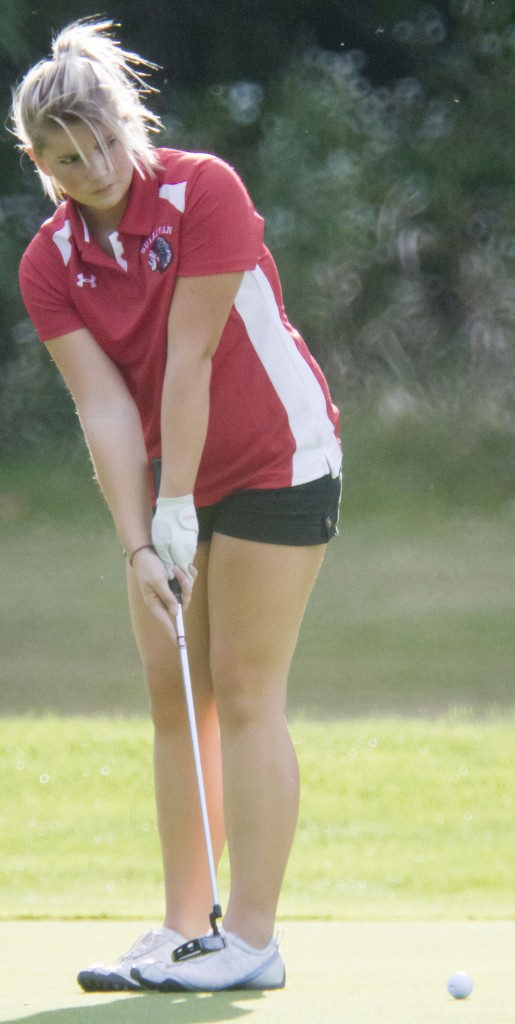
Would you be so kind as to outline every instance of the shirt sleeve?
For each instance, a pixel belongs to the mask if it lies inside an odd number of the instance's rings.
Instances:
[[[264,222],[255,209],[242,181],[231,167],[216,157],[209,157],[200,164],[199,168],[190,180],[186,194],[186,204],[181,226],[181,238],[178,271],[178,276],[197,276],[220,273],[240,272],[253,269],[257,263],[263,247]]]
[[[29,316],[41,341],[47,341],[82,328],[84,324],[70,298],[68,281],[65,269],[58,259],[52,258],[52,252],[48,250],[40,236],[36,237],[23,255],[19,270],[19,281],[22,297]]]

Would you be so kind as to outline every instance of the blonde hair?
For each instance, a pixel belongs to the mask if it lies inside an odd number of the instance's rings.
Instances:
[[[73,122],[81,122],[91,130],[101,148],[106,161],[110,159],[104,135],[106,131],[120,141],[139,173],[152,172],[159,163],[148,133],[162,129],[161,119],[145,106],[142,98],[146,93],[159,91],[144,82],[148,70],[156,69],[157,65],[123,49],[110,33],[115,23],[85,18],[74,22],[62,30],[53,40],[51,58],[40,61],[28,72],[14,91],[11,113],[13,133],[19,140],[19,148],[24,151],[32,149],[37,157],[43,153],[47,134],[54,127],[64,129],[82,156],[81,150],[73,136]],[[58,183],[38,169],[44,190],[56,204],[64,197]]]

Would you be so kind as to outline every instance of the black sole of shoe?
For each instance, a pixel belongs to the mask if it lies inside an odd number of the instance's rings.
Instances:
[[[142,986],[137,983],[124,979],[119,976],[112,974],[100,978],[95,972],[85,971],[81,971],[77,978],[78,983],[85,992],[136,991],[142,991]]]

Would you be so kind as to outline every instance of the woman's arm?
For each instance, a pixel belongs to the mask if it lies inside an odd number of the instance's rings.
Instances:
[[[209,394],[212,358],[217,347],[242,279],[242,273],[227,274],[177,279],[169,317],[169,349],[163,390],[161,416],[162,469],[160,497],[175,497],[192,494],[206,437],[209,413]]]
[[[206,438],[209,415],[211,363],[243,276],[235,273],[202,277],[179,278],[176,284],[169,317],[168,334],[168,355],[162,394],[161,418],[162,473],[156,512],[152,526],[153,543],[170,576],[175,575],[178,568],[189,575],[189,583],[194,577],[192,566],[197,543],[198,527],[193,501],[193,490]]]
[[[101,488],[111,512],[120,540],[128,555],[144,545],[150,545],[152,512],[150,500],[147,459],[139,413],[123,379],[115,366],[85,328],[49,341],[47,347],[73,397]],[[170,635],[175,640],[174,618],[178,604],[169,589],[167,575],[161,562],[150,549],[144,548],[135,556],[133,566],[145,601]],[[191,590],[187,578],[181,575],[180,580],[186,604]]]
[[[100,486],[111,512],[123,547],[130,553],[137,547],[150,541],[151,508],[148,483],[148,467],[140,419],[134,402],[118,370],[85,328],[48,342],[47,347],[73,397]]]

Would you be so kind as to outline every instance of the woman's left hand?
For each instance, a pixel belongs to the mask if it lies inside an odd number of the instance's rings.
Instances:
[[[176,620],[178,602],[171,590],[167,572],[161,560],[151,547],[140,549],[134,558],[132,567],[136,574],[137,581],[146,605],[171,638],[173,643],[177,643]],[[190,602],[193,584],[198,572],[194,566],[190,566],[190,575],[175,567],[174,575],[181,587],[182,609],[186,610]]]
[[[177,568],[188,576],[194,559],[197,545],[198,533],[198,522],[192,493],[180,497],[170,498],[157,498],[156,509],[152,522],[152,541],[155,549],[166,569],[170,578],[175,577]]]

